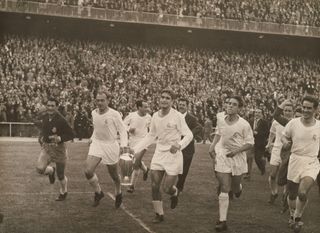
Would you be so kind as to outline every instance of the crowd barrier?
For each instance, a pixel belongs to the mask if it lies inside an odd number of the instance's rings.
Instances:
[[[35,123],[16,122],[0,122],[0,136],[7,137],[38,137],[39,135],[39,131],[35,125],[33,124]]]
[[[295,25],[250,21],[244,21],[227,19],[209,18],[201,18],[190,16],[183,16],[167,14],[162,14],[142,12],[132,11],[113,10],[101,8],[94,8],[90,6],[83,7],[81,6],[76,6],[53,4],[47,3],[33,2],[22,0],[0,0],[0,11],[39,14],[44,15],[70,17],[75,18],[86,18],[98,20],[117,21],[123,22],[138,23],[152,24],[172,26],[209,29],[252,32],[278,34],[312,37],[320,37],[320,28],[301,25]]]

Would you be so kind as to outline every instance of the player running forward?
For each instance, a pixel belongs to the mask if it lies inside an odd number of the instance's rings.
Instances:
[[[210,147],[209,152],[214,161],[216,174],[221,190],[219,197],[219,219],[215,227],[216,231],[223,231],[227,230],[227,215],[229,204],[229,192],[231,189],[236,197],[240,197],[242,191],[241,180],[242,174],[246,173],[248,169],[246,155],[246,151],[253,147],[254,142],[253,133],[249,123],[238,115],[239,112],[243,104],[241,97],[237,96],[229,97],[228,105],[226,111],[226,115],[218,126],[217,133],[217,138]],[[219,147],[215,149],[216,143],[220,143]]]
[[[98,178],[95,171],[100,162],[106,165],[110,175],[115,184],[115,207],[119,208],[122,202],[122,196],[119,171],[118,170],[118,165],[120,152],[122,152],[127,145],[128,142],[126,129],[121,117],[120,113],[108,106],[110,98],[106,90],[101,90],[97,92],[96,100],[97,108],[92,111],[93,127],[93,133],[89,141],[90,146],[86,162],[85,175],[91,185],[94,189],[95,193],[93,206],[95,207],[99,205],[100,200],[105,196],[101,189]],[[116,137],[118,132],[120,136],[120,147]]]
[[[314,184],[320,169],[320,165],[317,156],[319,152],[320,138],[320,122],[314,118],[319,103],[317,99],[311,96],[305,96],[302,100],[302,107],[303,113],[302,117],[293,119],[287,124],[284,130],[282,139],[283,145],[286,148],[291,146],[291,153],[289,162],[287,178],[288,180],[288,203],[291,215],[290,218],[291,226],[295,232],[300,232],[303,224],[301,220],[303,212],[307,204],[307,196],[311,188]]]
[[[277,182],[278,171],[282,161],[280,155],[282,147],[282,141],[281,143],[282,134],[284,127],[278,121],[274,120],[273,121],[270,130],[269,138],[267,148],[270,148],[272,143],[272,138],[274,139],[275,138],[273,146],[271,151],[270,168],[270,173],[269,178],[268,180],[271,193],[270,196],[269,203],[272,204],[274,203],[278,196],[278,190],[279,188]],[[284,102],[284,104],[280,106],[279,107],[284,110],[283,111],[284,118],[288,121],[292,119],[293,117],[293,107],[292,103],[288,103]],[[285,194],[285,189],[284,192]]]
[[[39,127],[41,130],[39,141],[41,145],[41,150],[40,155],[38,159],[36,169],[39,174],[48,175],[50,183],[53,184],[55,181],[55,171],[57,172],[57,176],[60,182],[60,193],[56,200],[57,201],[62,201],[66,199],[67,195],[67,183],[68,179],[65,175],[66,162],[67,158],[67,150],[65,142],[72,140],[74,137],[73,130],[67,122],[65,118],[57,111],[58,103],[56,99],[52,98],[48,98],[46,108],[46,112],[40,116],[40,120]],[[56,167],[49,166],[51,162],[55,163]]]
[[[124,122],[127,127],[129,134],[129,145],[131,149],[133,147],[147,135],[151,121],[151,116],[147,112],[149,107],[147,102],[139,99],[136,103],[137,111],[130,113],[124,120]],[[146,181],[148,176],[149,168],[143,163],[142,159],[147,149],[143,149],[141,152],[136,154],[133,167],[134,169],[132,173],[131,180],[131,185],[127,191],[130,193],[133,193],[135,188],[140,168],[143,172],[143,180]]]
[[[183,158],[182,151],[191,141],[193,137],[192,133],[188,127],[182,114],[172,108],[174,97],[174,93],[168,89],[161,90],[160,104],[160,110],[153,114],[150,127],[150,131],[143,140],[134,147],[133,150],[135,154],[140,152],[153,142],[156,141],[156,148],[151,163],[151,170],[152,192],[153,205],[156,215],[153,221],[155,223],[161,223],[164,219],[164,215],[162,199],[160,187],[163,180],[163,188],[165,193],[171,195],[171,208],[173,209],[177,206],[178,200],[178,190],[175,185],[179,174],[182,174],[183,170]]]

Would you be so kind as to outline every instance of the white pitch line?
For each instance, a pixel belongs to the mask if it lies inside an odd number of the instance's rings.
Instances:
[[[137,217],[132,213],[122,204],[120,207],[123,211],[131,217],[142,227],[148,232],[151,233],[157,233],[153,231],[142,221],[142,220]],[[108,196],[113,200],[115,200],[115,198],[111,193],[107,192]]]
[[[0,191],[0,196],[22,196],[35,195],[33,196],[40,195],[55,195],[58,193],[54,192],[29,192],[24,193],[14,192],[9,192],[1,193]],[[123,211],[131,217],[142,227],[149,233],[157,233],[153,231],[141,220],[132,213],[122,204],[120,207]],[[71,195],[78,194],[93,194],[93,192],[68,192],[68,194],[73,194]],[[115,198],[110,192],[107,192],[108,195],[114,202]],[[5,218],[8,219],[8,217]]]

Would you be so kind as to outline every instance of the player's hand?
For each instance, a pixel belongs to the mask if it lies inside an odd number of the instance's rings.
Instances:
[[[216,155],[215,149],[213,145],[210,145],[209,150],[209,154],[211,158],[211,159],[215,159]]]
[[[129,131],[130,134],[134,134],[135,132],[135,128],[130,128]]]
[[[287,99],[283,101],[279,106],[279,108],[284,109],[285,106],[288,105],[293,104],[291,100],[292,99]]]
[[[273,146],[272,142],[270,145],[269,143],[266,147],[266,150],[270,153],[271,153]]]
[[[175,143],[175,144],[171,146],[170,151],[173,155],[174,154],[179,150],[181,149],[181,145],[177,143]]]
[[[283,149],[289,149],[291,147],[292,143],[292,141],[287,140],[286,139],[284,143],[283,141]]]
[[[227,159],[228,158],[232,158],[238,153],[236,151],[232,151],[226,154]]]

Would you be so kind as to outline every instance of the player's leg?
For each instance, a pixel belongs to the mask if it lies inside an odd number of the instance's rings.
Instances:
[[[177,187],[180,193],[181,192],[183,191],[185,181],[188,174],[189,169],[193,158],[193,154],[191,154],[183,153],[183,174],[179,174],[178,177]]]
[[[219,182],[221,191],[219,195],[219,221],[217,222],[215,227],[216,231],[224,231],[228,228],[226,223],[229,204],[229,192],[231,189],[231,173],[224,173],[218,172],[217,171],[216,176]]]
[[[300,231],[303,224],[301,220],[302,215],[306,206],[308,201],[307,196],[311,188],[314,184],[314,180],[312,177],[306,176],[301,179],[298,190],[298,195],[296,199],[296,208],[294,214],[295,225],[293,226],[295,230],[295,232],[299,232]]]
[[[320,173],[319,171],[317,178],[318,192],[320,196]]]
[[[241,196],[242,192],[242,185],[241,183],[242,175],[236,175],[231,177],[231,189],[234,195],[238,198]]]
[[[270,164],[270,174],[268,179],[269,185],[269,189],[270,187],[271,193],[270,198],[268,202],[271,204],[273,204],[278,196],[278,191],[277,176],[279,168],[279,166],[274,165]],[[272,161],[272,158],[271,159]]]
[[[140,169],[143,171],[143,180],[147,180],[148,175],[149,171],[149,167],[148,169],[142,160],[144,153],[145,155],[146,149],[135,155],[135,158],[133,166],[133,171],[131,177],[131,184],[132,184],[127,191],[130,193],[133,193],[136,185],[137,180],[139,175]]]
[[[100,201],[104,196],[104,194],[101,189],[98,178],[95,172],[96,168],[99,164],[102,159],[101,158],[90,155],[88,155],[88,156],[85,163],[85,175],[90,185],[93,187],[95,194],[93,206],[98,206]]]
[[[298,194],[299,183],[296,183],[290,180],[288,180],[287,186],[288,196],[288,200],[287,198],[289,209],[290,215],[289,224],[292,224],[294,221],[294,215],[296,207],[296,201]]]
[[[248,173],[244,176],[244,179],[249,180],[251,179],[251,174],[253,162],[254,154],[254,149],[250,149],[250,150],[246,152],[247,158],[248,169]]]
[[[165,171],[157,170],[151,170],[151,174],[152,192],[152,201],[155,213],[156,213],[156,216],[154,220],[152,221],[155,223],[159,223],[163,221],[164,219],[163,203],[162,200],[160,188],[163,177],[164,177]]]
[[[175,185],[177,181],[178,177],[178,175],[170,175],[166,174],[165,177],[163,186],[164,192],[170,195],[171,197],[171,209],[177,208],[176,207],[178,203],[178,189]]]
[[[255,161],[259,170],[260,170],[262,176],[263,175],[265,174],[265,166],[266,162],[264,156],[264,147],[263,149],[261,148],[255,147],[254,150],[254,155]]]
[[[48,154],[47,154],[45,149],[43,148],[42,148],[37,162],[36,169],[39,174],[48,175],[50,183],[53,184],[55,181],[55,168],[49,165],[50,163],[50,158]]]
[[[122,202],[121,182],[120,178],[119,167],[117,162],[116,164],[108,165],[107,164],[108,171],[115,185],[115,207],[118,208],[119,208]]]
[[[59,180],[60,184],[60,193],[56,201],[62,201],[66,199],[67,195],[67,182],[68,180],[66,176],[65,177],[65,172],[66,162],[56,162],[57,176]]]

